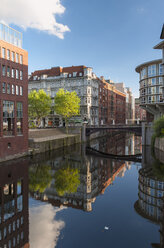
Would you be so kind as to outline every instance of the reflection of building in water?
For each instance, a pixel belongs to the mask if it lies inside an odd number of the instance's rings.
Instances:
[[[150,220],[156,223],[159,223],[161,227],[160,230],[160,244],[152,244],[152,247],[164,247],[163,236],[164,238],[163,225],[164,212],[163,205],[163,201],[162,197],[164,197],[164,180],[157,179],[153,172],[153,169],[149,167],[145,168],[143,168],[139,170],[139,190],[138,195],[139,199],[135,204],[135,209],[141,216]]]
[[[28,166],[26,161],[11,164],[5,164],[0,166],[0,247],[7,248],[16,247],[27,248],[29,247],[28,238],[29,231],[28,216]]]
[[[160,208],[162,204],[162,200],[161,197],[164,196],[164,181],[157,180],[154,176],[152,170],[152,168],[146,168],[144,169],[140,169],[139,172],[139,192],[138,194],[139,198],[138,205],[139,207],[144,213],[146,217],[156,221],[159,221],[161,217],[161,210]]]
[[[92,155],[86,155],[85,151],[85,147],[80,147],[72,149],[69,153],[65,153],[65,158],[62,153],[61,156],[55,157],[51,156],[48,163],[46,161],[44,165],[48,164],[50,167],[50,172],[52,176],[52,180],[45,190],[41,191],[34,192],[34,187],[30,187],[32,196],[36,199],[39,199],[43,201],[47,201],[56,206],[64,205],[70,207],[87,211],[92,211],[92,204],[95,200],[98,195],[102,193],[103,194],[106,188],[111,184],[111,185],[117,176],[123,177],[126,169],[130,169],[130,162],[126,162],[117,160],[113,160],[101,157],[97,157]],[[78,169],[79,173],[79,180],[80,182],[76,190],[76,192],[72,193],[65,192],[64,196],[59,196],[59,195],[55,187],[55,176],[58,171],[69,166],[72,169]],[[126,133],[119,134],[115,133],[113,134],[109,133],[109,136],[96,141],[91,141],[90,146],[102,151],[115,154],[125,154],[125,147]],[[132,140],[126,145],[129,145],[129,150],[133,155],[133,147],[134,135],[128,135],[127,139]],[[36,164],[35,164],[30,167],[30,171],[35,171]],[[37,164],[40,164],[38,159]]]
[[[55,182],[52,178],[51,184],[43,193],[33,192],[32,194],[35,198],[43,201],[47,201],[51,203],[56,206],[62,206],[62,205],[86,211],[92,211],[92,204],[96,199],[99,194],[103,193],[108,185],[112,183],[117,175],[125,166],[124,162],[118,161],[113,161],[109,159],[98,158],[93,156],[89,156],[85,157],[79,155],[79,154],[75,154],[68,158],[68,157],[61,162],[61,158],[54,160],[48,163],[51,164],[51,174],[54,175],[59,169],[64,168],[64,164],[67,163],[69,164],[71,168],[78,168],[79,174],[80,183],[75,193],[66,193],[62,196],[60,196],[55,188]]]

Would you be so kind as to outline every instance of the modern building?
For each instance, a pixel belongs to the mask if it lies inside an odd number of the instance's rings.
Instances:
[[[29,78],[29,92],[32,90],[36,90],[43,89],[46,93],[50,95],[53,101],[54,98],[59,89],[62,88],[69,91],[76,91],[77,95],[81,98],[80,109],[80,114],[81,120],[87,120],[90,125],[98,125],[98,113],[99,109],[98,104],[98,99],[99,81],[95,74],[93,73],[92,68],[88,67],[81,65],[83,66],[61,67],[54,67],[50,69],[43,70],[39,70],[32,73]],[[59,125],[61,124],[58,116],[53,113],[48,119],[52,121],[46,124],[51,126],[54,122],[54,125]]]
[[[164,24],[163,25],[163,26],[161,34],[160,39],[162,39],[163,41],[158,44],[154,47],[154,49],[158,49],[162,50],[162,68],[163,66],[162,71],[163,72],[162,75],[163,75],[162,80],[163,81],[162,88],[162,98],[164,102]]]
[[[140,103],[139,98],[135,98],[135,119],[141,121],[146,121],[146,111],[140,107]]]
[[[114,85],[116,88],[118,90],[124,94],[125,94],[126,99],[125,116],[126,124],[130,124],[134,122],[135,118],[135,100],[132,93],[131,89],[129,87],[125,87],[125,85],[122,81],[121,83],[114,83]]]
[[[139,80],[140,86],[140,106],[144,109],[145,109],[147,113],[147,117],[148,121],[152,121],[154,118],[156,119],[162,115],[164,114],[164,97],[163,99],[164,92],[163,94],[164,88],[164,68],[163,70],[164,62],[164,41],[162,41],[162,42],[155,46],[154,49],[162,49],[163,53],[163,58],[161,59],[146,62],[136,67],[136,73],[137,71],[140,75],[140,82]],[[163,27],[161,35],[161,39],[164,39],[164,27]]]
[[[18,154],[26,153],[28,149],[28,53],[22,47],[22,34],[19,32],[1,23],[0,24],[0,82],[1,86],[0,95],[0,160],[6,157],[10,156],[14,156]]]

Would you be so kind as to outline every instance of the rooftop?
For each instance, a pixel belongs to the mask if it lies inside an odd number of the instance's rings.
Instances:
[[[148,66],[154,64],[158,64],[162,63],[162,59],[157,59],[159,60],[154,60],[143,63],[137,66],[135,69],[136,72],[140,73],[140,71],[143,67]]]
[[[73,74],[71,73],[76,72],[78,76],[80,74],[78,73],[83,73],[85,68],[90,68],[83,65],[79,65],[81,66],[64,67],[53,67],[50,69],[38,70],[33,72],[30,77],[29,80],[32,80],[34,76],[41,77],[39,76],[46,75],[48,77],[60,76],[62,73]]]

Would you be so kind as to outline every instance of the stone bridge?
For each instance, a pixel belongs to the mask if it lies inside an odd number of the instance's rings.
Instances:
[[[118,125],[102,126],[96,126],[98,127],[90,126],[91,127],[87,126],[86,127],[86,136],[90,136],[93,133],[104,130],[117,131],[122,131],[133,132],[138,134],[142,134],[142,128],[140,124],[136,125]]]

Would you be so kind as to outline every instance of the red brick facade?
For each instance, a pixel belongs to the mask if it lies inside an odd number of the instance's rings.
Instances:
[[[28,160],[15,160],[10,163],[6,163],[0,166],[0,192],[1,212],[0,232],[1,231],[0,247],[14,247],[29,248],[29,225],[28,202]]]
[[[135,119],[138,119],[143,121],[146,120],[146,111],[142,108],[140,106],[139,99],[135,99]]]
[[[27,152],[28,148],[28,55],[26,51],[18,47],[4,41],[0,39],[0,111],[0,159],[8,156],[17,154]],[[12,120],[12,133],[9,129],[11,124],[5,124],[11,121],[8,117],[4,118],[5,117],[4,110],[4,104],[6,107],[6,116],[12,112],[13,117]],[[21,112],[21,119],[18,119],[18,104],[20,104],[23,109],[23,117]],[[7,108],[7,104],[9,104],[9,102],[15,104]],[[8,133],[6,134],[5,132],[8,127]],[[22,131],[18,133],[18,129]]]
[[[103,79],[99,79],[99,125],[121,124],[125,124],[125,117],[126,101],[126,95],[116,89],[114,85],[110,84]]]

